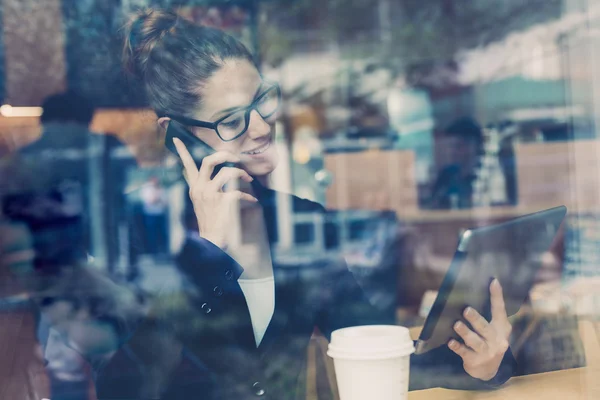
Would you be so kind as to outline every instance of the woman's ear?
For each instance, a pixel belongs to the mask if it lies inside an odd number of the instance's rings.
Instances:
[[[161,127],[162,128],[166,131],[168,124],[171,119],[168,117],[162,117],[158,119],[158,123]]]

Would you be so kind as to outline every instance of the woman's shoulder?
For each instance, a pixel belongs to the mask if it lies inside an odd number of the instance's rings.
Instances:
[[[273,198],[280,198],[280,196],[287,197],[290,199],[292,206],[293,212],[325,212],[326,208],[321,204],[312,200],[306,198],[300,197],[294,194],[273,190],[271,190]]]
[[[324,212],[326,211],[325,207],[321,204],[317,202],[304,198],[299,197],[294,195],[295,207],[295,211],[313,211]]]

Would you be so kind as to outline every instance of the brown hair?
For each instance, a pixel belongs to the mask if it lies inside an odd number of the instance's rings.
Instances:
[[[204,82],[229,59],[244,59],[255,65],[251,54],[241,42],[220,30],[194,24],[173,12],[151,9],[147,9],[137,12],[126,26],[126,36],[123,56],[125,67],[142,81],[149,102],[159,117],[170,114],[192,117],[191,112],[202,104],[201,90]]]

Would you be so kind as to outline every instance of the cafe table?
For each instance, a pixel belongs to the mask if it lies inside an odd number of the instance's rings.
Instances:
[[[424,390],[410,391],[407,400],[497,400],[501,399],[514,400],[600,400],[600,322],[596,316],[590,317],[580,316],[578,333],[581,337],[585,354],[586,366],[581,368],[568,369],[523,376],[514,377],[498,389],[486,391],[469,391],[434,388]],[[320,351],[324,355],[326,378],[329,384],[329,388],[333,390],[333,398],[339,399],[332,360],[325,356],[328,344],[325,338],[321,336],[315,336],[309,352],[309,366],[314,366],[307,371],[307,400],[320,399],[317,388],[318,384],[315,356]],[[423,327],[413,327],[408,329],[412,338],[417,339]]]
[[[408,392],[408,400],[456,400],[460,399],[473,400],[497,400],[501,399],[520,400],[556,400],[600,400],[600,343],[598,335],[600,328],[597,321],[579,320],[579,332],[582,338],[587,363],[586,367],[548,372],[511,378],[506,384],[496,390],[486,391],[466,391],[443,389],[439,388]],[[413,328],[410,333],[414,338],[420,333],[420,328]]]
[[[431,389],[409,392],[408,400],[456,400],[460,399],[473,400],[497,400],[501,399],[520,400],[540,399],[549,400],[593,400],[600,399],[600,368],[585,367],[583,368],[571,369],[524,376],[512,378],[501,388],[491,391],[466,391],[442,389]]]

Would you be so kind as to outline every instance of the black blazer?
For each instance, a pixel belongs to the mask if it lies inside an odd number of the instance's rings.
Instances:
[[[188,239],[177,259],[178,266],[190,277],[192,289],[186,293],[164,294],[158,297],[150,315],[136,330],[128,341],[98,373],[96,386],[99,399],[117,399],[158,398],[168,400],[196,398],[201,399],[247,399],[264,398],[281,400],[305,398],[307,349],[312,332],[317,328],[329,339],[332,331],[343,327],[371,324],[394,324],[393,320],[370,305],[361,289],[343,261],[325,261],[294,268],[278,265],[274,257],[275,297],[275,311],[261,344],[257,349],[250,317],[244,296],[237,281],[243,271],[242,267],[218,247],[203,239]],[[502,383],[512,376],[514,360],[509,350],[497,377],[491,382],[484,383],[467,375],[462,368],[462,360],[444,346],[425,355],[411,357],[410,389],[440,386],[459,388],[488,388]],[[255,185],[258,199],[264,210],[269,240],[273,243],[277,237],[275,191]],[[325,212],[319,204],[292,196],[293,211],[298,212]]]

